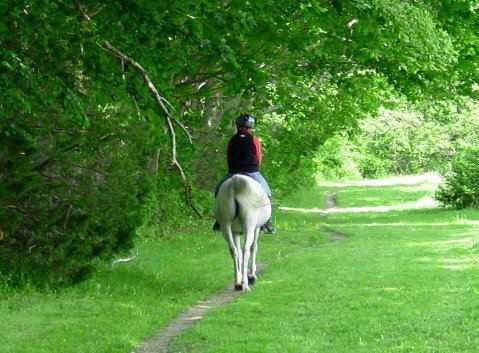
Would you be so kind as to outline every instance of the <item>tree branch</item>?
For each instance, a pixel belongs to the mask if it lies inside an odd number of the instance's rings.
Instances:
[[[183,132],[184,131],[188,138],[191,145],[193,142],[193,138],[192,136],[184,125],[176,119],[175,119],[171,117],[172,121],[182,128]]]
[[[165,104],[171,107],[171,105],[165,98],[161,97],[149,76],[147,71],[138,63],[123,53],[113,46],[107,41],[102,42],[104,43],[99,43],[100,47],[116,57],[134,67],[142,76],[149,89],[152,94],[154,99],[161,108],[162,116],[167,127],[170,138],[170,150],[172,163],[178,171],[181,177],[183,183],[185,194],[187,204],[194,210],[198,217],[203,218],[201,214],[193,204],[191,194],[191,188],[189,184],[184,171],[177,159],[176,139],[176,135],[173,127],[172,120],[174,121],[170,114],[168,109]]]

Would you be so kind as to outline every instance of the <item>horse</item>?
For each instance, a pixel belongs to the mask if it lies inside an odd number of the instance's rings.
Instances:
[[[267,222],[271,215],[271,203],[260,183],[250,177],[240,174],[236,174],[221,185],[216,198],[215,209],[215,216],[221,228],[225,239],[228,244],[231,255],[233,259],[234,268],[235,290],[250,291],[249,284],[254,282],[257,278],[256,273],[256,257],[258,246],[258,239],[260,227]],[[243,233],[245,237],[243,249],[241,249],[241,236]],[[248,266],[251,257],[250,275],[248,278]]]

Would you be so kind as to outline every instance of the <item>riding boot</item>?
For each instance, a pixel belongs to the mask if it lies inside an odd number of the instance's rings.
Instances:
[[[263,233],[273,234],[277,231],[276,230],[272,223],[271,218],[262,226],[261,227],[261,231],[265,232]]]
[[[272,215],[268,221],[259,229],[265,233],[269,234],[273,234],[277,231],[272,223]],[[270,199],[270,200],[272,204],[271,196]]]

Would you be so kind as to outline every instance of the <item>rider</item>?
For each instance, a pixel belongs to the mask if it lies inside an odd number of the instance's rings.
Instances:
[[[226,175],[217,186],[215,192],[216,197],[221,185],[235,174],[241,174],[249,176],[260,183],[268,196],[271,200],[271,191],[266,181],[259,171],[259,166],[263,158],[260,140],[255,136],[251,134],[255,124],[255,120],[251,115],[245,114],[241,114],[235,121],[237,128],[237,133],[230,139],[227,150],[228,173]],[[275,233],[275,229],[270,218],[260,229],[267,233]],[[212,229],[217,230],[221,229],[217,221]]]

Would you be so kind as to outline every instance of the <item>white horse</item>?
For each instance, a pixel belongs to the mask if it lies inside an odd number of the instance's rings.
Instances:
[[[251,256],[250,276],[249,279],[252,284],[256,279],[256,257],[258,245],[257,244],[260,227],[267,222],[271,215],[271,203],[260,183],[249,177],[240,174],[236,174],[222,184],[216,197],[215,212],[216,219],[219,223],[224,236],[229,246],[230,251],[234,264],[235,290],[249,291],[248,270],[249,261]],[[241,234],[245,234],[245,239],[243,249],[241,249]]]

